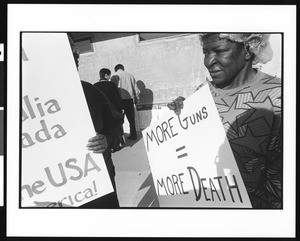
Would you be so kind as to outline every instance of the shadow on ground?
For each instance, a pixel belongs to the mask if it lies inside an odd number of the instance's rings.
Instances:
[[[138,191],[140,191],[145,188],[148,188],[147,192],[144,195],[138,204],[137,207],[159,207],[159,205],[158,198],[156,194],[152,176],[152,174],[150,173],[141,186]]]

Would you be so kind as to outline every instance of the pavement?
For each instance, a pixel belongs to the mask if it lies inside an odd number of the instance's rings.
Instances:
[[[137,136],[137,140],[130,140],[126,138],[130,134],[125,133],[126,144],[122,149],[112,154],[113,162],[115,166],[116,170],[116,179],[117,193],[120,205],[120,207],[159,207],[158,199],[155,190],[152,177],[150,168],[141,132],[139,131]]]

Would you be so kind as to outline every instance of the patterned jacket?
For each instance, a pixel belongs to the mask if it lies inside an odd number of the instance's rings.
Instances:
[[[251,201],[253,208],[282,208],[282,174],[283,170],[282,137],[281,102],[281,79],[271,76],[260,71],[259,70],[251,82],[239,87],[229,90],[217,89],[209,82],[210,89],[227,135],[231,147]]]

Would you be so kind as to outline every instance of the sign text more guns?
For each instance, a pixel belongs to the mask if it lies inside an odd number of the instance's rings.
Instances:
[[[160,120],[147,128],[143,132],[144,142],[151,169],[155,187],[161,206],[171,206],[176,207],[187,206],[210,207],[251,207],[250,201],[230,147],[224,129],[207,85],[206,85],[184,101],[184,107],[179,115],[174,114],[172,110]]]

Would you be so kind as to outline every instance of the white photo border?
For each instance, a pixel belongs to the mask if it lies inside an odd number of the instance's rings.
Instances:
[[[23,4],[8,4],[7,15],[8,28],[7,39],[7,160],[7,236],[21,236],[116,237],[295,237],[296,173],[295,157],[296,151],[295,147],[296,133],[295,129],[296,115],[296,6],[290,5],[109,5]],[[90,32],[198,32],[265,32],[283,33],[283,61],[284,105],[283,109],[284,117],[284,159],[283,210],[247,210],[161,209],[123,209],[119,210],[101,209],[19,209],[19,161],[20,85],[20,35],[21,31]]]

